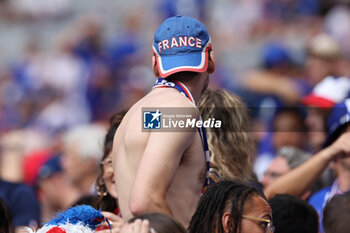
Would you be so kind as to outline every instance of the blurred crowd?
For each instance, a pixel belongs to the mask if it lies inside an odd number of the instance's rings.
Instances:
[[[154,31],[165,18],[178,14],[196,17],[206,24],[211,35],[217,68],[211,78],[210,87],[226,89],[240,97],[246,106],[252,122],[250,132],[254,141],[254,171],[264,190],[279,177],[302,164],[324,148],[327,137],[327,121],[333,107],[350,96],[350,2],[345,0],[149,0],[140,2],[119,0],[94,3],[81,1],[59,0],[42,1],[24,0],[0,0],[0,11],[0,41],[0,161],[0,196],[10,208],[14,227],[26,225],[36,227],[52,218],[57,211],[66,209],[76,203],[91,203],[94,196],[113,199],[113,195],[107,194],[103,178],[112,179],[114,171],[107,172],[112,159],[106,159],[106,133],[111,124],[110,119],[115,113],[125,110],[151,90],[155,80],[151,67],[152,43]],[[306,200],[314,193],[332,184],[337,174],[329,165],[320,174],[310,190],[300,195]],[[10,35],[16,36],[11,27],[18,29],[32,28],[21,33],[21,37],[8,42]],[[118,214],[115,202],[107,210]],[[34,210],[35,214],[29,213],[28,209]]]

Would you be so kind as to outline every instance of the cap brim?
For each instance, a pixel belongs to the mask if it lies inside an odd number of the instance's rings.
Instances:
[[[203,72],[207,70],[208,64],[208,53],[206,48],[204,51],[195,53],[178,54],[174,55],[160,56],[155,52],[156,59],[160,76],[160,77],[165,78],[175,73],[185,71],[199,72]]]
[[[301,100],[301,103],[306,106],[320,107],[323,108],[332,108],[336,103],[328,99],[311,94],[306,96]]]

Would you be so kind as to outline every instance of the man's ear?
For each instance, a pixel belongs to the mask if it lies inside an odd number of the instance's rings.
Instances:
[[[153,55],[152,58],[152,68],[153,72],[156,77],[160,77],[159,70],[158,71],[158,66],[155,55]]]
[[[222,217],[221,222],[222,220],[222,225],[225,233],[228,233],[229,231],[229,221],[231,217],[231,214],[227,212],[225,212]]]
[[[215,63],[214,54],[213,50],[211,50],[207,53],[209,53],[208,56],[208,67],[207,69],[208,73],[213,73],[215,70]]]

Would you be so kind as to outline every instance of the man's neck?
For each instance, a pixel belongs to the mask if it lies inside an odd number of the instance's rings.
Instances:
[[[209,77],[207,72],[200,73],[190,72],[181,72],[169,77],[171,78],[167,81],[171,82],[175,80],[180,82],[186,86],[191,93],[196,103],[198,102],[202,93],[204,87],[207,86],[207,82],[209,81]]]
[[[195,101],[195,103],[198,103],[201,93],[201,89],[199,87],[198,89],[198,84],[193,82],[186,82],[184,83],[183,83],[189,90],[191,93]]]
[[[192,79],[184,81],[181,81],[189,90],[191,93],[196,103],[198,103],[198,102],[203,91],[204,85],[205,87],[205,82],[209,80],[204,76],[208,75],[205,73],[201,73]]]
[[[350,171],[348,171],[344,169],[338,174],[339,187],[341,190],[341,191],[345,192],[349,191],[350,187]]]
[[[75,187],[67,186],[63,188],[61,197],[60,208],[62,209],[66,209],[70,206],[80,198],[80,194],[78,189]]]
[[[80,181],[78,185],[77,185],[79,189],[84,195],[89,194],[90,194],[91,189],[94,183],[96,182],[97,177],[98,176],[94,173],[87,175]]]

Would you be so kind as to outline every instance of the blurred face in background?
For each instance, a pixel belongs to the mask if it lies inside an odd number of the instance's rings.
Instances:
[[[274,182],[277,178],[286,173],[291,170],[290,169],[290,168],[286,159],[286,158],[279,156],[277,156],[271,163],[266,171],[263,176],[262,180],[260,181],[263,186],[263,188],[265,188]]]
[[[62,166],[64,173],[67,177],[68,179],[74,183],[79,183],[89,172],[89,170],[95,170],[90,166],[91,162],[91,158],[85,158],[85,159],[80,156],[77,149],[77,144],[73,143],[69,144],[71,145],[65,145],[63,149],[62,160]]]
[[[41,180],[39,185],[40,189],[40,191],[41,199],[45,199],[42,201],[44,201],[54,208],[57,209],[61,208],[60,204],[61,198],[61,193],[56,191],[61,189],[61,180],[59,179],[63,179],[60,174],[56,174],[51,177]]]
[[[305,120],[305,124],[307,128],[308,134],[308,142],[312,150],[315,152],[319,151],[322,147],[322,146],[326,139],[325,124],[325,119],[328,114],[329,113],[325,110],[321,110],[320,108],[316,108],[310,107],[307,111],[307,116]]]
[[[333,66],[334,65],[330,62],[313,56],[309,56],[306,62],[306,74],[309,81],[312,85],[315,85],[321,81],[332,72]]]
[[[282,147],[287,146],[292,146],[298,148],[304,148],[306,140],[306,134],[303,119],[295,113],[287,112],[282,112],[276,116],[274,123],[274,134],[273,141],[274,149],[277,150]]]
[[[109,194],[116,199],[118,198],[114,177],[114,175],[112,163],[112,158],[111,153],[102,161],[103,167],[103,177],[105,184],[106,187]]]
[[[349,155],[346,155],[346,157],[342,157],[337,159],[336,162],[336,168],[339,174],[339,171],[345,171],[350,172],[350,159]],[[346,132],[350,132],[350,125],[349,122],[344,131],[344,133]]]

